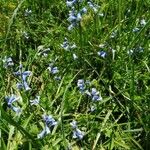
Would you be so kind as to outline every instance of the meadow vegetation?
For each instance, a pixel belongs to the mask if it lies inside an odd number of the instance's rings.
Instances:
[[[0,90],[0,129],[1,133],[0,150],[89,150],[149,150],[150,146],[150,42],[150,0],[144,0],[60,0],[1,0],[0,3]]]

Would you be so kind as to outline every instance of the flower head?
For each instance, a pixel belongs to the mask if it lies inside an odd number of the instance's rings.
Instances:
[[[38,138],[43,138],[43,137],[51,132],[50,129],[51,127],[57,125],[57,123],[54,118],[50,115],[48,116],[49,115],[44,115],[42,116],[45,123],[45,126],[44,129],[41,131],[42,132],[37,135]]]
[[[47,68],[50,72],[50,73],[55,74],[57,74],[59,72],[58,67],[54,67],[54,64],[52,63],[48,65],[50,66]]]
[[[70,124],[71,125],[73,129],[77,128],[77,123],[74,119]]]
[[[104,58],[107,56],[107,53],[104,51],[100,51],[96,53],[101,57]]]
[[[85,84],[83,79],[79,79],[77,83],[77,86],[82,93],[85,88]]]
[[[5,55],[5,58],[3,60],[3,64],[4,68],[6,68],[14,66],[14,65],[13,61],[11,57],[8,57],[8,59]]]
[[[6,96],[5,98],[7,102],[9,108],[11,108],[14,112],[18,113],[21,112],[21,109],[13,105],[13,103],[19,100],[21,98],[13,94],[10,96]]]
[[[31,107],[33,105],[38,105],[40,100],[40,96],[35,96],[37,97],[33,100],[30,100]]]

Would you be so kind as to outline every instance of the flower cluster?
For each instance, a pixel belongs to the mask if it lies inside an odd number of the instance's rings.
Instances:
[[[99,51],[97,52],[98,56],[99,56],[103,58],[105,58],[107,55],[108,54],[104,51]]]
[[[75,43],[74,44],[70,44],[67,38],[65,38],[63,44],[62,42],[61,46],[64,50],[69,51],[76,48],[77,47]]]
[[[87,89],[85,92],[86,94],[92,98],[92,101],[98,101],[102,100],[102,98],[99,93],[99,90],[98,92],[96,88],[92,88],[90,93]]]
[[[7,102],[8,107],[18,114],[19,112],[20,114],[21,110],[20,108],[13,105],[13,103],[19,100],[20,98],[20,97],[13,94],[10,96],[6,96],[5,98]]]
[[[20,70],[16,72],[13,73],[17,76],[20,76],[21,78],[21,82],[17,83],[17,87],[18,89],[22,89],[23,88],[27,91],[31,89],[28,84],[27,80],[27,76],[28,78],[31,74],[31,71],[23,71],[22,68],[22,64],[20,67]]]
[[[67,1],[66,4],[69,8],[71,8],[70,12],[69,10],[69,15],[68,20],[70,23],[69,28],[68,26],[68,30],[71,30],[79,24],[82,19],[82,16],[87,13],[87,10],[84,6],[82,9],[78,10],[75,9],[75,5],[78,3],[81,3],[83,1],[72,0],[74,1]]]
[[[92,1],[89,1],[87,2],[90,8],[96,13],[98,12],[98,10],[99,6],[93,3]]]
[[[37,136],[39,139],[44,137],[46,135],[50,133],[51,133],[50,127],[51,128],[53,126],[57,125],[57,123],[54,118],[50,115],[44,115],[42,116],[45,124],[45,126],[41,133],[40,132]]]
[[[73,138],[76,139],[76,138],[80,140],[82,140],[84,136],[84,132],[83,132],[77,127],[77,123],[74,119],[70,124],[72,126],[73,130]]]
[[[85,84],[83,79],[79,79],[77,82],[77,87],[79,88],[80,92],[83,92],[85,89]]]
[[[62,48],[67,51],[70,51],[76,48],[77,47],[75,43],[71,44],[69,42],[67,38],[65,38],[63,43],[61,45]],[[74,61],[75,60],[79,57],[74,53],[72,54],[73,56]]]
[[[48,68],[47,68],[51,74],[57,74],[59,72],[58,67],[55,66],[55,68],[52,62],[51,65],[50,63]]]

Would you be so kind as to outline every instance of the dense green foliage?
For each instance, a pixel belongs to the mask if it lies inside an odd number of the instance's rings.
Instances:
[[[0,89],[1,115],[0,119],[1,141],[1,150],[59,150],[68,149],[77,150],[81,149],[86,150],[148,150],[150,146],[150,52],[150,0],[93,0],[93,3],[97,10],[92,9],[88,4],[86,0],[80,3],[74,4],[77,11],[85,7],[88,11],[82,14],[82,18],[71,31],[67,29],[70,24],[68,17],[71,8],[67,6],[65,0],[60,1],[50,0],[1,0],[0,5],[0,72]],[[37,135],[43,130],[45,125],[42,115],[52,115],[57,124],[50,126],[51,133],[39,138]],[[18,99],[12,104],[8,104],[7,99],[13,94],[19,96],[19,101]],[[84,137],[74,137],[72,133],[79,128]],[[18,89],[16,85],[18,83],[24,84],[27,83],[29,87]],[[30,100],[34,100],[39,95],[39,103],[32,105]],[[73,128],[70,123],[74,120],[77,121],[78,128]],[[64,43],[74,45],[73,48],[65,47]],[[14,107],[22,109],[20,113],[15,112]],[[9,65],[8,58],[12,58],[12,64]],[[24,81],[23,71],[32,71],[26,73]],[[96,89],[97,90],[93,95],[89,92]],[[18,70],[20,70],[20,74],[16,75]],[[84,79],[84,84],[81,80],[79,79]]]

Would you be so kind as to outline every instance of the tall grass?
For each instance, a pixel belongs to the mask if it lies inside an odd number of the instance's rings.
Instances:
[[[36,150],[48,150],[71,149],[76,150],[80,149],[95,150],[124,150],[133,149],[148,150],[150,146],[150,117],[149,113],[150,105],[150,71],[149,67],[150,63],[149,58],[150,44],[150,4],[149,0],[142,1],[142,0],[133,1],[129,0],[110,0],[106,1],[102,0],[92,0],[94,9],[84,0],[80,3],[75,4],[75,10],[80,11],[84,6],[87,10],[78,21],[76,25],[72,30],[68,30],[68,27],[71,23],[68,19],[71,8],[66,6],[66,1],[28,0],[18,1],[14,0],[1,1],[0,28],[0,57],[1,61],[0,66],[0,85],[1,115],[0,120],[1,140],[0,149],[5,150],[19,150],[23,149]],[[7,98],[13,94],[20,97],[14,102],[8,103]],[[50,115],[53,119],[47,123],[43,115]],[[18,113],[15,112],[15,107],[22,110]],[[22,88],[17,89],[17,83],[21,84]],[[45,135],[41,136],[41,131],[45,131]],[[77,125],[72,124],[74,119],[77,123]],[[8,58],[12,58],[12,65]],[[50,132],[49,134],[46,126],[47,124]],[[17,76],[17,71],[20,71]],[[32,100],[35,100],[32,105]],[[77,46],[71,47],[75,44]],[[39,100],[37,96],[40,96]]]

